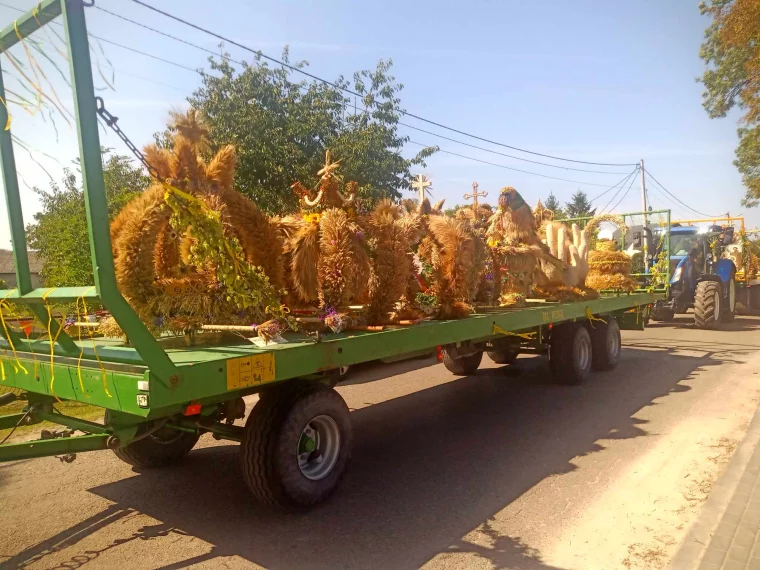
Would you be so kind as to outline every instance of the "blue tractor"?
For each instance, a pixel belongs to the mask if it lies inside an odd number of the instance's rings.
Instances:
[[[709,227],[707,232],[701,232],[697,227],[674,224],[670,230],[670,266],[671,276],[668,300],[658,301],[652,313],[652,320],[665,321],[672,320],[675,314],[686,313],[688,309],[693,308],[695,325],[702,329],[714,329],[720,327],[722,322],[729,322],[734,319],[736,306],[736,267],[734,262],[720,256],[725,247],[733,242],[734,228],[715,225]]]

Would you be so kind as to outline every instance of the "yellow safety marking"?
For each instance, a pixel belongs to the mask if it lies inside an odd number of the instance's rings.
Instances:
[[[227,360],[227,389],[231,390],[245,388],[255,386],[274,381],[275,379],[275,361],[274,354],[270,353],[263,353],[235,359]]]

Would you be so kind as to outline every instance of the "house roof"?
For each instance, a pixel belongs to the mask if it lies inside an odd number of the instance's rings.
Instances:
[[[11,274],[15,273],[15,265],[13,257],[13,252],[10,250],[0,249],[0,274]],[[30,272],[39,274],[42,269],[42,260],[35,251],[29,251],[28,254],[30,268]]]

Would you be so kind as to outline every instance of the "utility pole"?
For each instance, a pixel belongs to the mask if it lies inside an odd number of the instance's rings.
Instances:
[[[644,247],[643,256],[645,272],[649,273],[649,249],[650,245],[649,235],[646,229],[648,228],[647,203],[644,160],[640,159],[641,189],[641,194],[644,230],[643,235]]]
[[[642,212],[644,212],[644,226],[648,226],[648,216],[646,215],[647,209],[647,200],[645,180],[645,174],[644,161],[642,158],[640,161],[641,185],[641,192],[642,208]]]

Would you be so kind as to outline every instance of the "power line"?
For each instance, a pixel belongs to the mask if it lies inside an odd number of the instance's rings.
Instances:
[[[235,60],[228,56],[210,49],[170,34],[124,16],[116,13],[97,5],[93,6],[99,10],[112,16],[165,37],[187,45],[215,56],[230,61],[239,65],[246,65],[244,62]]]
[[[454,156],[493,166],[505,169],[522,173],[541,177],[556,180],[578,184],[590,186],[606,187],[605,184],[594,183],[567,179],[552,176],[519,169],[488,161],[441,149],[436,145],[428,145],[410,140],[407,142],[426,148],[437,148],[437,152]]]
[[[88,36],[102,42],[154,59],[195,73],[200,74],[199,69],[194,69],[179,63],[133,48],[96,35],[88,32]],[[8,8],[18,12],[24,13],[25,10],[0,2],[0,6]],[[63,28],[63,24],[57,21],[52,21],[52,23]]]
[[[679,217],[685,219],[690,216],[684,215],[680,205],[654,185],[649,185],[651,186],[647,189],[648,193],[651,191],[655,191],[658,198],[663,198],[661,199],[667,200],[668,203],[674,206],[666,205],[666,209],[670,209],[672,213],[677,213]]]
[[[152,11],[230,44],[255,54],[265,59],[339,90],[349,93],[354,96],[363,98],[362,94],[341,86],[305,71],[300,68],[265,54],[260,50],[256,50],[219,34],[160,9],[140,0],[131,0],[134,2]],[[600,166],[633,166],[635,163],[603,163],[569,159],[531,151],[502,143],[459,130],[402,110],[398,110],[399,113],[446,130],[491,144],[537,156],[567,162]]]
[[[452,138],[446,136],[404,123],[399,121],[399,125],[430,135],[475,149],[522,161],[558,169],[591,173],[598,174],[621,174],[617,171],[602,171],[585,169],[551,164],[520,157],[485,148]]]
[[[635,181],[635,177],[633,177],[626,191],[617,203],[611,208],[610,212],[614,211],[622,202],[626,197],[629,193]]]
[[[483,151],[522,161],[536,164],[553,168],[599,174],[620,174],[616,171],[603,171],[584,169],[566,166],[556,165],[503,153],[461,141],[405,123],[399,121],[399,125],[450,141]],[[243,62],[237,61],[225,55],[160,30],[96,5],[95,8],[105,13],[122,20],[160,35],[182,43],[212,55],[220,57],[241,65],[245,65]]]
[[[721,216],[712,216],[701,212],[693,208],[681,200],[667,189],[653,177],[649,171],[645,169],[645,173],[655,184],[679,203],[688,209],[703,217],[708,218],[717,218]]]
[[[623,182],[619,188],[608,202],[601,210],[602,211],[606,210],[610,205],[617,197],[623,190],[624,186],[625,186],[625,182]],[[633,177],[634,173],[635,175],[636,170],[634,170],[629,176]]]
[[[597,196],[588,201],[592,203],[614,189],[619,185],[624,185],[632,175],[633,175],[639,170],[636,168],[621,180]]]

